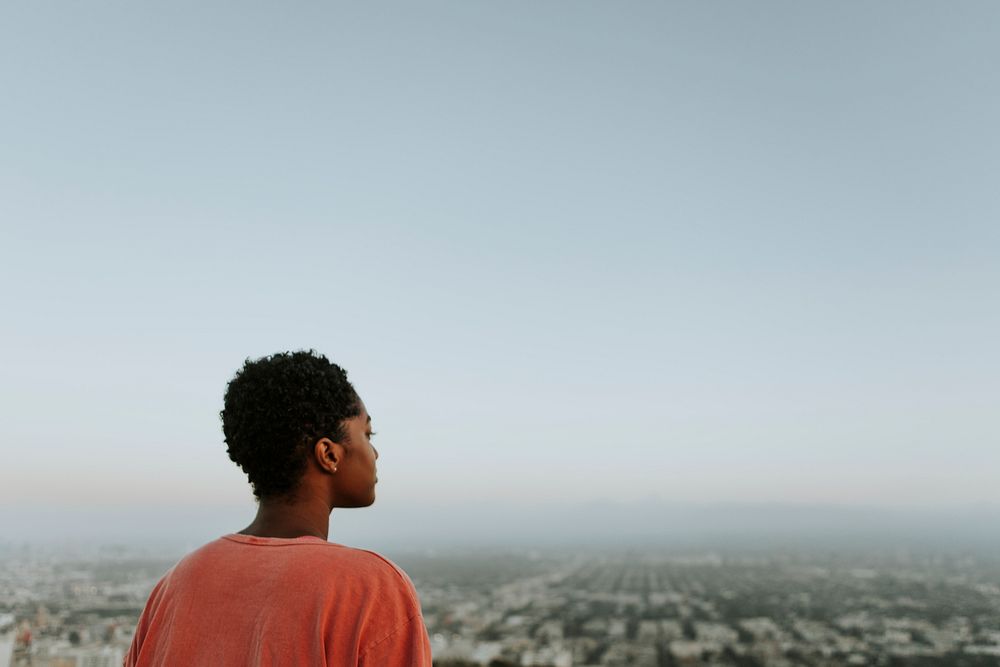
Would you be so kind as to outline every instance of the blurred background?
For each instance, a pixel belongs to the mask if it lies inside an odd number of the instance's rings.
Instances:
[[[918,664],[991,664],[1000,653],[998,552],[1000,397],[1000,225],[1000,80],[995,75],[1000,7],[986,2],[769,3],[423,3],[419,5],[31,3],[0,8],[0,282],[3,350],[0,491],[0,662],[112,665],[151,586],[178,555],[251,522],[255,508],[246,479],[226,455],[218,416],[226,383],[246,358],[312,347],[346,368],[374,418],[380,482],[374,507],[332,513],[330,541],[379,550],[407,566],[419,588],[439,660],[475,664]],[[765,605],[758,567],[789,596]]]

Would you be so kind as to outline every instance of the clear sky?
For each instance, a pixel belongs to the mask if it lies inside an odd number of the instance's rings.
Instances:
[[[0,11],[0,275],[2,330],[0,506],[211,507],[249,505],[249,486],[225,453],[218,417],[225,384],[246,357],[311,346],[347,368],[373,416],[380,456],[379,502],[389,506],[634,501],[934,506],[1000,502],[1000,307],[1000,76],[1000,6],[992,2],[817,2],[288,4],[260,3],[7,3]]]

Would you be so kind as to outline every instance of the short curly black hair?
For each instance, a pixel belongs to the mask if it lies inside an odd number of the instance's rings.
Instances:
[[[253,360],[248,359],[228,384],[220,417],[230,459],[239,465],[247,475],[257,499],[284,496],[294,493],[306,469],[307,450],[323,436],[338,442],[345,437],[342,421],[360,414],[360,400],[343,369],[314,350],[279,353]]]

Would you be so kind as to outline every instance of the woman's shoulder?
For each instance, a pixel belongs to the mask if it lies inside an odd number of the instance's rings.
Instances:
[[[403,569],[387,557],[375,551],[364,549],[347,547],[359,553],[358,558],[368,561],[386,577],[402,584],[411,591],[414,587],[410,578]]]
[[[178,562],[174,570],[200,570],[224,563],[233,566],[245,566],[247,562],[253,562],[265,570],[271,567],[282,569],[293,563],[297,570],[343,580],[346,573],[355,582],[384,589],[399,589],[416,598],[413,583],[404,570],[388,557],[374,550],[350,546],[313,537],[291,538],[264,538],[239,534],[228,534],[208,543],[189,553]]]

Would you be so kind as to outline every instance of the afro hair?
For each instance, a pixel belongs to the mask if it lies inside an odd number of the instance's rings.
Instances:
[[[313,350],[279,353],[253,360],[248,359],[228,384],[220,417],[230,459],[239,465],[247,475],[257,499],[284,496],[294,493],[306,469],[307,453],[314,442],[325,437],[340,442],[345,436],[343,421],[360,414],[360,401],[344,370]]]

